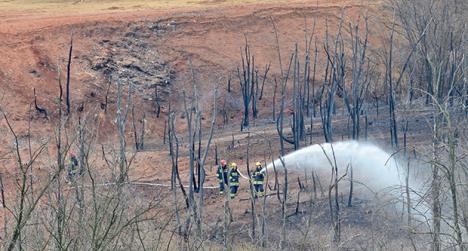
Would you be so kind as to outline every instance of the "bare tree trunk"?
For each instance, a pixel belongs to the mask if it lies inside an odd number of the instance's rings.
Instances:
[[[350,207],[352,207],[353,191],[353,184],[354,186],[353,177],[353,167],[354,166],[350,165],[350,177],[349,182],[350,180],[349,194],[347,206]]]
[[[37,102],[37,98],[35,88],[33,88],[34,100],[34,104],[36,111],[40,113],[40,114],[44,114],[44,116],[47,120],[48,118],[48,114],[46,109],[42,107],[38,106]]]
[[[71,106],[70,95],[70,75],[72,58],[73,42],[73,35],[70,40],[70,44],[68,56],[67,71],[66,93],[66,99],[67,115],[71,114],[70,113]]]
[[[411,157],[407,156],[407,167],[405,179],[405,186],[407,209],[407,222],[409,226],[411,226],[412,220],[412,206],[409,186],[410,168],[410,158]]]
[[[166,142],[166,138],[168,141],[169,135],[169,133],[167,129],[170,122],[171,121],[165,121],[164,125],[163,136],[163,143],[165,146]]]
[[[184,90],[183,94],[185,114],[187,123],[187,135],[189,142],[188,141],[189,149],[188,153],[189,155],[189,178],[188,176],[189,183],[188,200],[189,210],[191,215],[189,215],[186,221],[186,229],[188,229],[191,222],[192,216],[195,220],[198,218],[196,214],[196,207],[194,197],[194,190],[196,185],[195,180],[194,165],[195,158],[194,145],[194,139],[195,135],[193,132],[193,113],[195,108],[193,104],[189,107],[187,105],[187,98]],[[196,96],[197,95],[191,95]]]
[[[110,92],[110,88],[112,83],[111,79],[109,79],[109,82],[106,89],[105,98],[104,109],[105,113],[107,113],[108,105],[108,97]]]
[[[127,98],[126,102],[125,111],[122,111],[122,84],[119,80],[118,83],[117,107],[117,122],[120,147],[119,152],[119,169],[120,173],[119,174],[118,183],[121,184],[125,183],[128,179],[128,166],[126,154],[126,142],[125,135],[126,123],[130,109],[132,101],[131,99],[132,95],[132,84],[130,84]]]
[[[155,86],[155,96],[154,94],[155,103],[156,117],[159,118],[160,116],[161,108],[160,101],[159,86]]]
[[[298,181],[299,191],[298,189],[296,204],[295,213],[296,215],[299,214],[300,202],[300,195],[303,189],[303,187],[301,183],[299,176],[297,180]]]
[[[0,193],[2,200],[2,207],[5,208],[6,208],[6,204],[5,193],[3,180],[2,176],[3,178],[3,173],[0,173]]]
[[[339,189],[338,185],[339,181],[338,174],[338,167],[336,163],[336,159],[334,153],[333,147],[332,146],[333,153],[333,157],[335,162],[334,165],[335,170],[334,171],[334,186],[335,196],[334,194],[335,200],[335,216],[334,223],[334,241],[338,243],[341,241],[341,226],[340,209],[339,200],[338,202],[339,196]]]
[[[284,168],[284,178],[283,193],[283,197],[281,201],[281,209],[282,219],[281,240],[281,249],[286,249],[287,240],[286,233],[287,216],[286,212],[287,208],[286,209],[287,204],[288,184],[288,171],[282,157],[280,157],[280,159]]]
[[[456,149],[457,145],[456,133],[452,127],[452,120],[449,112],[445,111],[446,116],[447,124],[446,126],[448,130],[448,141],[447,143],[448,147],[449,161],[448,170],[444,173],[446,173],[451,193],[452,206],[453,222],[455,234],[455,238],[457,243],[458,248],[460,251],[464,249],[463,235],[461,230],[459,221],[460,219],[459,210],[458,191],[456,179],[457,171],[457,162]],[[450,92],[447,93],[450,94]]]
[[[314,200],[317,200],[317,185],[316,176],[314,171],[313,170],[311,174],[312,176],[313,188]]]
[[[212,115],[211,128],[209,133],[207,142],[205,148],[205,150],[200,162],[201,170],[200,174],[201,178],[199,186],[200,191],[200,195],[198,208],[199,210],[198,214],[199,218],[199,235],[202,236],[202,226],[203,220],[204,198],[204,189],[205,175],[206,177],[205,170],[205,165],[206,161],[209,151],[214,131],[216,123],[217,109],[217,101],[216,103],[217,95],[217,89],[215,86],[215,89],[213,97],[213,108]],[[201,121],[200,123],[200,129],[201,127]]]
[[[143,113],[143,116],[141,120],[142,125],[140,133],[140,146],[139,144],[140,150],[142,150],[144,149],[144,143],[145,129],[146,117],[146,113]]]
[[[173,199],[174,208],[176,220],[176,226],[178,234],[181,235],[182,233],[178,204],[177,193],[177,171],[178,167],[179,147],[178,141],[175,130],[172,126],[174,119],[174,114],[169,110],[168,117],[168,123],[169,127],[168,132],[168,137],[169,149],[172,162],[171,183],[171,187]]]
[[[255,61],[254,56],[251,55],[250,48],[246,41],[246,45],[242,54],[242,75],[239,69],[237,69],[239,81],[241,89],[244,110],[243,115],[242,127],[240,128],[245,128],[249,126],[249,112],[250,104],[252,100],[253,92],[255,85],[254,73],[255,69]]]
[[[175,115],[172,111],[171,113],[171,108],[169,104],[168,121],[168,133],[169,149],[172,162],[172,164],[174,175],[173,179],[177,181],[173,182],[175,187],[177,186],[177,182],[178,181],[183,196],[185,200],[186,207],[188,208],[189,206],[188,197],[184,187],[181,180],[179,173],[178,165],[179,151],[179,145],[180,145],[175,126]]]
[[[268,64],[265,68],[265,70],[262,81],[262,86],[260,91],[260,95],[258,99],[258,100],[262,100],[263,96],[265,81],[266,83],[267,75],[268,73],[270,68],[270,64]]]
[[[332,153],[332,160],[330,157],[322,146],[320,145],[321,148],[331,167],[332,171],[328,193],[328,198],[331,220],[333,228],[333,241],[336,243],[340,243],[341,239],[341,217],[339,201],[339,188],[338,184],[343,178],[347,176],[347,172],[340,177],[338,175],[338,167],[334,150],[332,143],[330,145]],[[332,191],[334,191],[334,200],[333,202],[332,195]]]
[[[392,76],[393,70],[393,49],[394,37],[395,27],[396,23],[393,21],[391,30],[390,41],[387,66],[386,71],[386,80],[388,87],[388,100],[387,100],[389,108],[389,112],[391,143],[393,148],[398,149],[398,141],[397,128],[395,110],[395,106],[394,89]]]
[[[251,177],[252,177],[250,169],[249,160],[250,162],[250,151],[249,153],[250,147],[250,131],[247,136],[247,141],[246,158],[246,162],[247,172],[249,179],[249,192],[250,198],[252,223],[251,236],[252,243],[255,243],[256,239],[256,212],[255,208],[256,204],[254,192]]]
[[[345,72],[346,65],[345,67],[343,41],[341,36],[343,23],[343,13],[342,13],[335,41],[334,43],[333,54],[330,54],[330,48],[328,40],[328,23],[326,28],[325,43],[324,47],[327,57],[327,65],[325,75],[324,85],[322,89],[320,108],[320,112],[322,121],[322,125],[325,139],[326,142],[333,142],[333,130],[332,119],[335,109],[335,96],[339,87],[344,84]],[[330,86],[328,87],[327,98],[324,105],[322,104],[323,94],[325,87],[328,82]],[[328,76],[328,71],[329,67],[331,68],[330,72],[330,76]]]
[[[312,104],[313,116],[315,119],[316,115],[316,96],[315,92],[316,74],[317,56],[318,54],[317,41],[315,41],[314,59],[313,69],[312,84]]]
[[[359,27],[359,25],[355,25],[354,28],[350,25],[349,30],[351,31],[352,53],[351,59],[352,65],[352,69],[351,94],[348,94],[346,85],[341,85],[341,89],[343,90],[344,101],[350,118],[352,122],[352,139],[356,140],[359,139],[360,133],[360,117],[362,110],[362,106],[364,102],[364,98],[366,95],[370,81],[366,83],[367,79],[362,76],[363,72],[366,70],[364,66],[366,62],[366,55],[368,43],[368,27],[367,22],[368,18],[366,15],[365,20],[365,31],[364,40],[362,43]]]
[[[441,250],[441,241],[440,237],[441,231],[441,205],[440,196],[441,184],[439,172],[439,168],[435,165],[438,161],[439,149],[439,139],[440,116],[435,114],[433,124],[433,140],[432,147],[433,155],[431,191],[432,207],[432,225],[433,229],[432,244],[432,250],[437,251]]]
[[[138,151],[139,151],[139,141],[137,133],[137,130],[135,120],[134,106],[132,106],[132,123],[134,136],[135,146],[135,150]]]
[[[272,104],[272,121],[276,121],[276,103],[277,87],[277,81],[275,77],[274,82],[275,82],[274,89]]]

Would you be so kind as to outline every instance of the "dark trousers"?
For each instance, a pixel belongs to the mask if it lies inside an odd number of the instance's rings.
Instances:
[[[219,189],[220,193],[224,192],[225,187],[225,183],[222,181],[220,181],[219,184]]]
[[[78,176],[78,174],[79,174],[77,169],[79,168],[77,167],[69,167],[67,171],[69,172],[67,172],[68,180],[70,181],[75,180],[76,176]]]
[[[254,188],[257,195],[261,195],[261,197],[264,193],[264,189],[263,184],[254,184]]]
[[[224,174],[224,183],[223,180],[218,178],[219,182],[219,189],[220,193],[223,193],[224,191],[225,185],[229,184],[228,183],[228,179],[227,174]]]
[[[238,186],[231,186],[230,189],[231,190],[230,193],[231,198],[234,198],[237,193],[238,189]]]

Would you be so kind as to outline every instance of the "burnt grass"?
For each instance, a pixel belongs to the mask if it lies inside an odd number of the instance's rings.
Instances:
[[[132,84],[134,89],[144,100],[154,100],[155,92],[156,87],[162,100],[166,100],[170,90],[170,85],[174,78],[175,73],[165,61],[160,56],[157,46],[153,42],[159,35],[164,33],[165,29],[161,28],[159,24],[135,23],[119,29],[109,27],[101,32],[93,52],[83,56],[83,60],[87,62],[89,68],[93,71],[101,75],[103,82],[111,81],[115,82],[119,81],[124,85]],[[98,31],[88,31],[93,33]]]
[[[100,43],[102,54],[94,57],[91,61],[91,69],[101,73],[106,77],[110,79],[115,79],[127,85],[131,83],[139,91],[145,94],[144,98],[149,99],[155,91],[151,91],[158,86],[162,87],[162,91],[171,83],[171,73],[167,65],[163,62],[157,61],[154,56],[150,56],[151,53],[144,53],[147,49],[145,43],[136,43],[131,40],[124,39],[123,41],[116,41],[102,40]]]
[[[402,222],[396,214],[380,209],[371,200],[365,200],[355,197],[350,208],[346,204],[347,196],[340,195],[340,216],[342,240],[342,248],[371,247],[377,243],[383,247],[392,247],[393,242],[405,243],[407,233],[403,226],[396,222]],[[310,200],[310,191],[302,191],[302,197],[309,197],[298,204],[294,202],[298,190],[293,189],[288,196],[288,200],[286,212],[287,221],[286,226],[287,244],[289,249],[297,249],[305,245],[309,249],[329,247],[332,239],[332,222],[329,208],[328,199],[319,195],[319,198]],[[276,195],[268,196],[265,215],[266,219],[266,228],[268,240],[266,247],[277,249],[281,238],[282,218],[281,205],[277,200]],[[252,239],[251,233],[252,223],[250,200],[243,200],[245,207],[233,215],[233,220],[229,225],[229,238],[235,243],[244,242],[249,243]],[[210,221],[207,233],[209,240],[223,244],[223,209],[219,207],[218,211],[212,211],[209,215]],[[258,221],[256,225],[256,239],[261,235],[261,214],[263,199],[257,200],[256,210]],[[307,238],[307,243],[302,243],[308,224],[310,224],[310,229]],[[222,205],[222,199],[218,200],[217,205]],[[300,207],[296,212],[296,206]]]

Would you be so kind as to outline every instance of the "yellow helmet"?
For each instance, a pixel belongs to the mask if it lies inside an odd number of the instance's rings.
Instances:
[[[231,167],[233,168],[237,168],[237,164],[235,163],[231,163]]]
[[[256,164],[256,167],[261,167],[262,166],[261,162],[256,162],[255,166]]]

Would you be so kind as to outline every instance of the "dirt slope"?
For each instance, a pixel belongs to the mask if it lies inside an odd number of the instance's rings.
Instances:
[[[64,11],[67,15],[49,11],[22,11],[0,12],[6,21],[0,24],[0,82],[0,106],[9,116],[17,132],[22,139],[26,139],[30,105],[32,105],[31,122],[31,132],[33,145],[51,139],[57,116],[58,77],[64,85],[66,77],[67,58],[71,35],[73,35],[73,54],[71,68],[72,113],[76,122],[76,116],[96,116],[95,123],[99,125],[99,143],[109,143],[115,140],[115,105],[118,80],[125,84],[132,83],[135,89],[134,101],[137,119],[141,119],[142,113],[147,114],[146,137],[147,146],[152,152],[140,153],[135,163],[137,172],[133,174],[136,179],[152,180],[159,168],[167,167],[170,163],[166,152],[167,146],[161,144],[169,100],[176,111],[182,104],[181,96],[184,89],[190,90],[192,83],[189,60],[192,64],[203,111],[210,112],[213,90],[216,85],[219,89],[219,106],[225,106],[229,119],[234,125],[218,132],[219,138],[215,136],[223,155],[230,151],[220,147],[227,147],[232,130],[237,132],[237,119],[241,116],[236,69],[241,63],[241,49],[247,39],[255,55],[256,64],[262,69],[271,62],[270,77],[265,86],[265,100],[271,99],[273,92],[274,77],[278,77],[279,69],[272,20],[277,26],[283,62],[287,62],[295,43],[302,47],[306,28],[309,35],[315,30],[317,39],[321,41],[327,22],[331,31],[336,28],[335,22],[342,12],[350,20],[355,20],[364,10],[375,6],[362,6],[360,1],[328,1],[322,0],[296,2],[285,4],[281,1],[232,5],[214,4],[203,6],[191,6],[174,9],[142,10],[111,11],[107,10],[79,11],[75,13]],[[0,137],[0,143],[9,150],[12,141],[6,127],[0,127],[0,134],[9,136]],[[155,117],[154,94],[157,88],[161,99],[162,113],[160,118]],[[35,87],[38,105],[48,110],[48,118],[35,112],[33,104],[33,91]],[[271,111],[270,102],[263,101],[259,104],[260,117],[268,118]],[[228,94],[225,87],[230,75],[234,92]],[[103,106],[107,92],[109,92],[108,109]],[[130,146],[133,135],[129,124],[128,137]],[[269,135],[275,135],[274,126],[268,128]],[[229,158],[243,158],[238,151]],[[186,122],[181,119],[177,126],[182,129]],[[162,177],[170,177],[170,173],[163,173]],[[54,154],[53,146],[49,153]]]
[[[81,10],[74,14],[61,15],[50,11],[12,11],[0,12],[5,21],[0,24],[0,54],[0,90],[2,107],[24,128],[30,103],[33,99],[33,88],[36,88],[38,104],[47,109],[52,116],[58,91],[58,77],[60,68],[61,80],[65,82],[66,62],[71,33],[74,40],[71,72],[72,104],[76,110],[84,104],[97,105],[102,102],[110,77],[124,81],[138,82],[141,97],[136,100],[142,103],[149,113],[152,109],[151,97],[155,86],[161,85],[163,100],[173,99],[178,104],[181,90],[191,81],[187,63],[191,58],[201,94],[209,94],[214,85],[225,85],[230,74],[235,78],[235,70],[240,62],[240,49],[247,38],[256,55],[257,65],[262,66],[272,62],[272,74],[278,74],[277,58],[271,20],[277,23],[284,62],[295,42],[303,42],[305,21],[310,34],[316,17],[316,34],[323,33],[326,19],[330,22],[330,28],[343,7],[350,18],[357,17],[361,10],[360,1],[311,1],[286,4],[282,3],[242,4],[225,6],[221,3],[178,8],[161,8],[157,10],[132,10],[112,12],[108,10],[92,11]],[[33,123],[48,123],[36,114]],[[232,116],[236,116],[236,103],[234,99]],[[271,88],[267,88],[267,95]]]
[[[272,20],[277,24],[283,63],[287,62],[295,43],[303,47],[305,26],[310,35],[315,19],[315,31],[319,40],[323,38],[327,21],[331,32],[336,26],[336,21],[343,11],[348,19],[355,20],[367,9],[375,6],[362,6],[362,1],[352,0],[333,0],[305,1],[285,4],[280,0],[261,4],[250,3],[226,6],[222,1],[205,1],[207,6],[189,6],[178,8],[164,8],[153,10],[125,6],[118,10],[80,10],[66,15],[49,11],[0,11],[0,18],[6,21],[0,23],[0,105],[8,114],[21,137],[27,134],[29,107],[33,99],[33,88],[36,88],[38,105],[48,110],[49,120],[33,111],[32,122],[32,134],[35,143],[52,136],[54,120],[57,116],[58,77],[64,84],[66,73],[66,63],[71,34],[73,34],[73,51],[71,77],[73,114],[98,115],[97,122],[101,125],[102,143],[113,137],[115,112],[113,107],[106,113],[102,105],[105,101],[105,94],[109,88],[109,107],[115,106],[116,85],[117,79],[126,84],[133,83],[136,91],[135,100],[137,116],[147,113],[147,150],[138,154],[130,170],[131,181],[170,184],[170,163],[166,146],[161,144],[168,102],[171,101],[174,109],[180,108],[182,90],[190,88],[192,82],[189,62],[191,60],[204,111],[209,111],[212,93],[215,86],[219,87],[221,104],[225,103],[229,111],[228,117],[235,125],[218,131],[214,141],[223,157],[237,161],[245,174],[245,163],[246,141],[251,140],[251,159],[269,159],[267,144],[266,138],[277,138],[274,125],[264,125],[261,121],[249,140],[245,134],[236,134],[231,142],[231,133],[238,132],[238,121],[241,116],[236,71],[241,59],[241,47],[245,45],[246,37],[256,56],[256,64],[262,68],[271,62],[271,77],[267,84],[265,93],[266,99],[271,98],[273,90],[273,78],[279,74]],[[241,224],[245,223],[249,213],[246,200],[249,198],[247,180],[242,180],[240,195],[233,204],[234,212]],[[222,205],[215,189],[209,189],[206,194],[207,213],[219,216]],[[160,93],[162,101],[162,118],[154,116],[154,93],[156,88]],[[182,145],[180,166],[182,177],[187,180],[186,150]],[[267,118],[271,108],[270,103],[262,102],[260,106],[261,118]],[[208,167],[207,185],[216,186],[215,171]],[[0,136],[0,145],[11,146],[11,136]],[[95,165],[103,170],[107,168],[97,153]],[[299,214],[290,219],[304,225],[305,215]],[[226,93],[226,85],[230,75],[232,79],[233,93]],[[318,118],[314,126],[314,140],[320,137]],[[267,200],[272,209],[276,207],[275,196],[271,196]],[[150,186],[142,186],[142,190],[152,194],[157,190]],[[336,127],[345,128],[345,118],[340,117]],[[4,127],[0,127],[0,135],[9,135]],[[368,212],[356,207],[351,213]],[[272,145],[276,153],[278,147],[275,140]],[[280,211],[272,211],[271,216],[278,216]],[[15,177],[13,173],[7,174],[7,178]],[[373,135],[382,136],[377,130]],[[0,146],[0,158],[4,154]],[[293,174],[291,180],[295,181],[297,177]],[[239,237],[248,239],[245,233]],[[271,223],[280,226],[280,221]],[[220,222],[213,223],[213,229]],[[55,153],[50,149],[51,156]]]

